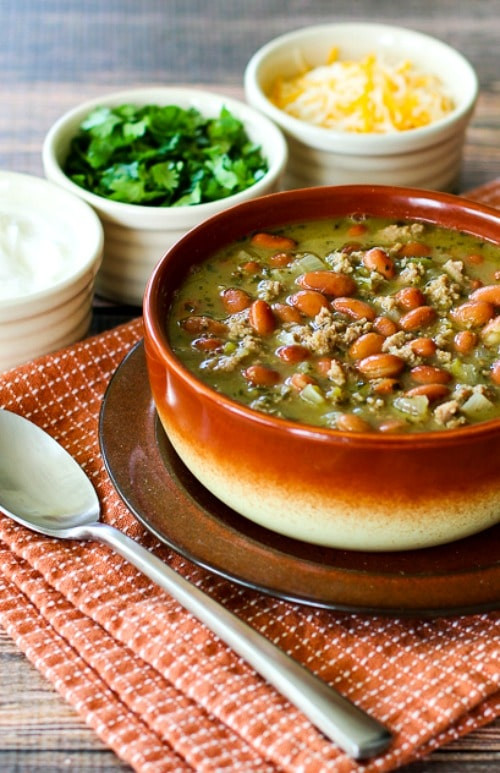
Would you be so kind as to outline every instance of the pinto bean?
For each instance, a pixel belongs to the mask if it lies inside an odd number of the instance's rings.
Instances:
[[[405,429],[407,425],[403,420],[395,419],[387,419],[378,426],[378,431],[386,433],[397,432],[401,431]]]
[[[429,246],[421,242],[417,241],[410,241],[405,244],[399,249],[398,254],[403,257],[423,257],[431,255],[432,250]]]
[[[269,257],[269,263],[274,267],[284,267],[288,265],[292,262],[294,258],[293,254],[286,252],[279,252]]]
[[[246,273],[249,274],[254,274],[258,273],[261,269],[261,264],[256,261],[247,261],[239,267]]]
[[[371,321],[375,319],[376,314],[373,308],[367,303],[361,300],[347,297],[337,297],[332,302],[332,307],[336,311],[351,317],[357,320],[364,319]]]
[[[354,237],[359,236],[365,233],[368,229],[366,225],[362,223],[355,223],[348,228],[347,233],[348,237]]]
[[[292,323],[301,323],[301,316],[299,310],[296,308],[287,304],[279,303],[275,303],[271,307],[275,316],[283,323],[291,322]]]
[[[200,351],[206,351],[204,352],[214,351],[221,348],[223,346],[223,342],[221,339],[213,337],[201,337],[194,340],[191,345]]]
[[[289,297],[289,302],[303,314],[309,317],[315,317],[322,308],[328,308],[328,302],[326,296],[319,292],[314,290],[302,290]]]
[[[356,284],[352,278],[345,274],[337,272],[325,270],[315,270],[302,275],[296,280],[298,284],[305,289],[318,291],[327,296],[335,297],[352,295],[356,289]]]
[[[426,300],[424,295],[421,290],[415,287],[405,287],[398,291],[394,296],[396,301],[401,308],[407,311],[426,305]]]
[[[478,339],[476,333],[470,330],[466,330],[458,332],[455,336],[453,343],[456,351],[462,354],[467,354],[471,352],[474,348],[476,344]]]
[[[419,337],[412,340],[409,345],[413,353],[421,357],[430,357],[434,355],[437,349],[437,345],[435,343],[432,338],[424,337]]]
[[[321,376],[327,377],[330,370],[332,366],[332,358],[324,356],[326,357],[321,357],[316,360],[315,365],[316,369]]]
[[[350,241],[343,244],[341,248],[341,252],[345,254],[350,254],[355,251],[358,251],[362,249],[362,244],[357,241]]]
[[[274,331],[276,324],[274,316],[271,308],[267,302],[261,299],[257,299],[250,305],[249,321],[251,326],[258,335],[265,336],[269,335]]]
[[[411,310],[406,313],[399,319],[399,323],[402,329],[406,331],[411,331],[420,329],[432,324],[436,318],[436,312],[432,307],[424,305]]]
[[[411,369],[410,374],[413,381],[422,384],[445,384],[452,380],[452,375],[447,371],[441,368],[428,365],[418,365]]]
[[[435,383],[433,384],[422,384],[416,387],[411,388],[405,392],[405,395],[410,397],[415,396],[426,396],[430,403],[448,396],[451,390],[446,385],[439,383]]]
[[[277,356],[283,361],[287,363],[297,363],[306,360],[310,355],[309,350],[305,347],[298,344],[291,344],[279,347],[276,351]]]
[[[210,317],[201,315],[201,316],[193,315],[181,321],[181,327],[188,333],[198,335],[207,332],[216,335],[222,335],[227,333],[227,326],[223,323]]]
[[[497,360],[492,364],[491,369],[491,378],[494,383],[498,385],[500,385],[500,360]]]
[[[450,315],[456,322],[466,327],[481,327],[495,316],[494,308],[492,304],[483,300],[468,301],[457,307],[451,310]]]
[[[303,373],[298,372],[291,375],[287,381],[293,389],[297,391],[301,391],[309,384],[316,384],[315,379],[308,375]]]
[[[348,351],[350,356],[355,360],[362,359],[372,354],[378,353],[382,350],[382,346],[385,340],[384,336],[379,333],[369,332],[368,333],[361,335],[350,347]]]
[[[239,288],[226,288],[221,294],[222,302],[226,311],[230,314],[236,313],[241,311],[248,307],[252,303],[252,299],[248,293]]]
[[[399,381],[394,378],[384,378],[377,383],[373,385],[373,391],[377,394],[382,395],[391,394],[396,390],[399,385]]]
[[[379,316],[374,319],[373,323],[373,327],[375,331],[376,331],[385,337],[388,337],[395,334],[399,329],[399,328],[396,322],[388,317],[383,316]]]
[[[372,431],[371,425],[361,417],[356,414],[348,413],[337,415],[336,422],[336,428],[341,431],[354,432],[368,432]]]
[[[280,382],[280,374],[271,368],[258,364],[250,366],[242,372],[245,379],[255,386],[273,386]]]
[[[405,366],[405,362],[399,356],[388,353],[380,353],[371,355],[363,359],[356,363],[356,367],[367,379],[390,378],[399,375]]]
[[[390,256],[382,248],[375,247],[368,250],[364,255],[362,261],[366,268],[371,271],[375,271],[388,279],[394,277],[395,273],[395,268],[394,263]]]
[[[290,250],[296,248],[296,241],[291,238],[277,234],[273,234],[265,232],[257,232],[251,239],[251,244],[254,246],[262,247],[266,249],[281,250]]]
[[[470,301],[484,301],[496,307],[500,307],[500,284],[496,285],[486,285],[478,288],[473,291],[470,296]]]

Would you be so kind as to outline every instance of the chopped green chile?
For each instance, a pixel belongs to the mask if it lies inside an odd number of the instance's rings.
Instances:
[[[192,269],[175,295],[166,325],[172,349],[185,366],[213,389],[253,409],[305,424],[346,431],[413,432],[443,431],[500,417],[500,246],[460,232],[417,222],[394,222],[380,218],[346,218],[289,225],[266,234],[252,234],[210,256]],[[227,298],[243,298],[242,307],[233,313]]]

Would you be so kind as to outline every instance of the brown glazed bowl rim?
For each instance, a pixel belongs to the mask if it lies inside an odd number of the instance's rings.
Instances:
[[[197,393],[199,397],[249,421],[276,431],[322,442],[369,448],[396,447],[449,446],[458,441],[473,440],[500,432],[500,418],[449,430],[395,434],[349,432],[299,423],[254,410],[212,389],[186,368],[170,347],[165,324],[167,304],[189,268],[222,246],[255,230],[282,226],[289,223],[333,217],[335,213],[320,215],[314,214],[314,204],[319,205],[332,197],[343,204],[339,215],[356,214],[372,215],[377,208],[367,206],[367,202],[384,201],[384,209],[375,213],[380,216],[425,222],[471,234],[500,245],[500,215],[495,209],[457,195],[421,189],[380,185],[347,185],[343,186],[322,186],[271,193],[233,206],[205,220],[190,230],[169,249],[157,263],[146,286],[143,302],[144,334],[147,354],[148,343],[154,347],[166,366],[171,369]],[[311,214],[304,215],[300,210],[305,202],[309,205]],[[193,256],[187,263],[177,256],[187,253]],[[174,282],[165,284],[165,277],[173,273]],[[274,211],[282,212],[286,208],[287,215],[273,215]]]

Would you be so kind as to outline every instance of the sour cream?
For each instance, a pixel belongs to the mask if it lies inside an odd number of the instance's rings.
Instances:
[[[0,300],[13,299],[31,295],[59,283],[67,277],[74,269],[71,259],[70,246],[61,233],[61,229],[40,215],[21,212],[14,208],[10,209],[3,200],[0,206]]]

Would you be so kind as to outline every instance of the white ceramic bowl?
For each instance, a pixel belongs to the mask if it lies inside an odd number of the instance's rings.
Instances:
[[[0,237],[0,372],[70,344],[84,337],[89,330],[95,277],[102,259],[104,236],[102,226],[96,214],[86,203],[44,179],[11,172],[0,172],[0,219],[2,226]]]
[[[452,191],[456,189],[459,178],[466,127],[472,115],[478,92],[478,82],[473,68],[460,53],[434,38],[408,29],[373,23],[339,23],[308,27],[281,36],[271,41],[256,52],[245,69],[245,90],[247,101],[270,118],[283,129],[289,145],[290,157],[285,184],[287,188],[359,183],[396,185]],[[298,74],[306,61],[309,67],[324,65],[333,47],[338,47],[340,59],[359,60],[372,53],[393,65],[408,59],[418,70],[437,75],[454,102],[455,108],[443,118],[424,127],[383,134],[345,132],[319,127],[293,117],[273,104],[268,97],[269,90],[278,76],[291,77]]]
[[[287,161],[287,146],[281,131],[265,116],[242,102],[218,94],[186,88],[168,87],[152,87],[116,92],[84,103],[65,114],[49,130],[43,145],[43,164],[47,178],[88,202],[100,216],[105,232],[104,260],[97,278],[97,291],[103,296],[120,302],[141,305],[146,282],[159,259],[184,233],[208,217],[233,205],[278,189]],[[268,172],[250,188],[221,200],[197,205],[167,208],[153,207],[117,202],[95,195],[72,182],[62,170],[70,143],[83,119],[97,106],[117,106],[125,103],[134,104],[176,105],[183,108],[194,107],[204,115],[214,118],[224,105],[243,123],[250,139],[260,145],[269,166]]]

